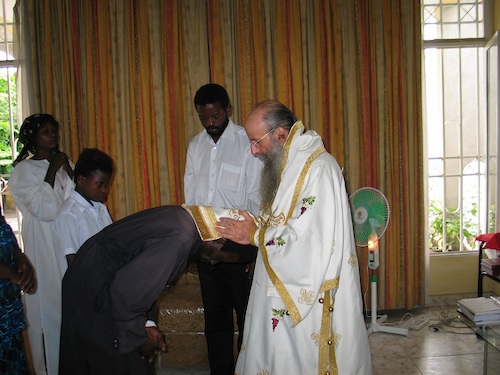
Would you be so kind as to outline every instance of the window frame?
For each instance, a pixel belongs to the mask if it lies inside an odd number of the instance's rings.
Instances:
[[[426,204],[426,219],[427,227],[431,230],[429,213],[431,204],[430,191],[430,165],[431,159],[427,149],[428,145],[429,123],[428,119],[429,111],[426,104],[426,50],[435,49],[441,54],[447,49],[457,49],[459,53],[468,48],[478,48],[477,58],[478,64],[485,65],[485,48],[492,34],[492,2],[488,0],[478,0],[474,3],[468,2],[460,5],[460,0],[452,4],[460,8],[461,5],[481,3],[483,7],[483,18],[477,18],[477,23],[482,22],[484,30],[476,32],[485,36],[476,38],[440,39],[424,40],[424,17],[429,14],[424,11],[426,6],[442,7],[451,5],[441,0],[421,0],[422,19],[422,81],[424,141],[425,148],[424,153],[424,173],[427,183],[424,195]],[[468,250],[464,248],[463,236],[464,227],[463,196],[464,176],[464,155],[460,154],[460,166],[458,195],[460,211],[459,213],[460,223],[459,251]],[[482,125],[484,135],[487,129],[486,110],[486,82],[479,83],[479,79],[476,87],[484,102],[476,101],[480,106],[477,111],[484,111],[484,121],[478,116],[476,136],[480,137]],[[447,223],[447,200],[446,195],[448,191],[445,180],[450,177],[446,175],[446,151],[443,152],[441,157],[443,165],[443,185],[442,190],[444,195],[441,199],[442,208],[442,223]],[[446,145],[445,127],[447,120],[445,116],[446,108],[445,92],[439,96],[444,99],[441,102],[441,113],[443,117],[443,151]],[[486,163],[486,140],[480,138],[476,157],[482,158]],[[443,243],[441,251],[446,254],[449,242],[446,236],[446,224],[442,227]],[[481,202],[479,196],[481,191],[480,186],[481,171],[480,167],[477,173],[478,179],[478,202]],[[477,229],[481,229],[482,216],[477,218]],[[477,75],[482,71],[485,78],[486,66],[480,66]],[[435,253],[430,244],[431,234],[428,235],[429,252]],[[488,206],[486,202],[486,213],[478,213],[485,216],[487,226]],[[439,24],[437,34],[443,35],[441,23]],[[462,114],[464,104],[460,99],[459,108]],[[462,125],[459,125],[460,133],[463,133]],[[484,198],[488,201],[488,194],[487,190]],[[443,62],[443,57],[439,56],[439,62]],[[438,13],[444,18],[444,13]],[[481,167],[479,160],[476,164]],[[486,189],[489,184],[486,180]],[[484,57],[479,57],[480,52]],[[441,86],[444,87],[444,79]],[[457,60],[461,62],[461,57]],[[460,75],[463,70],[459,70]],[[476,246],[473,250],[478,250]]]

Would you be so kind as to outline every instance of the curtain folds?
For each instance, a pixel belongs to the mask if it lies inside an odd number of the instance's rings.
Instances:
[[[422,162],[420,6],[418,0],[117,0],[18,0],[22,55],[20,69],[27,84],[17,96],[23,98],[21,119],[34,112],[50,112],[62,123],[61,146],[75,160],[83,147],[98,147],[112,156],[117,168],[108,204],[114,220],[153,206],[182,203],[185,156],[189,140],[202,129],[193,105],[193,96],[200,85],[216,81],[227,88],[234,107],[233,121],[241,124],[257,102],[273,97],[287,104],[307,126],[322,135],[325,145],[343,167],[349,193],[363,186],[372,186],[382,191],[389,201],[391,212],[389,227],[381,241],[381,265],[378,271],[380,308],[408,308],[424,304],[425,290],[424,207]],[[365,248],[358,248],[364,290],[368,284]]]

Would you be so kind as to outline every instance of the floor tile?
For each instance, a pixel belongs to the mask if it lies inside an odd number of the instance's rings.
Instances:
[[[461,375],[482,374],[483,364],[483,359],[482,355],[476,354],[465,354],[463,355],[442,356],[434,357],[427,357],[414,359],[414,361],[422,375]]]

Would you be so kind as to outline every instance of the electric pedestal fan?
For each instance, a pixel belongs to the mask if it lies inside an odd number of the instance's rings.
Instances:
[[[384,332],[404,335],[408,335],[408,329],[396,327],[392,327],[382,324],[387,319],[387,315],[377,318],[377,271],[379,264],[379,253],[378,242],[385,232],[389,221],[390,213],[389,206],[386,197],[379,190],[369,187],[364,187],[357,190],[350,196],[349,201],[353,221],[354,235],[356,245],[362,247],[368,247],[368,267],[371,271],[371,322],[368,328],[369,335],[373,332]]]

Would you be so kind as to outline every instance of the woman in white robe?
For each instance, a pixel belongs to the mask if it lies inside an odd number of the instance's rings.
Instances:
[[[15,203],[22,214],[22,229],[23,249],[33,263],[38,279],[38,291],[31,295],[25,295],[26,311],[29,338],[34,369],[38,375],[49,374],[57,374],[58,368],[61,317],[61,286],[63,274],[59,266],[58,256],[55,252],[51,223],[55,218],[59,207],[74,188],[72,164],[66,155],[58,149],[58,136],[59,122],[50,114],[38,114],[27,117],[20,130],[19,140],[24,146],[14,163],[15,167],[9,180],[9,188]]]

